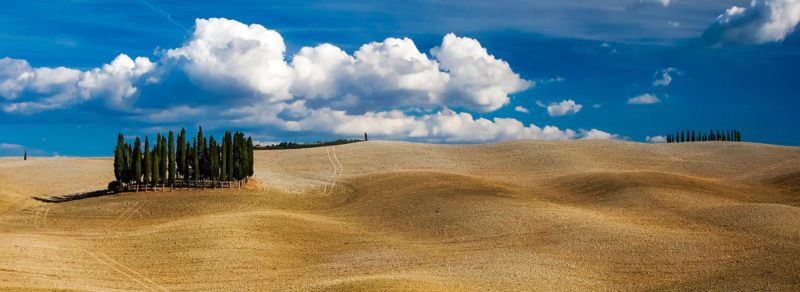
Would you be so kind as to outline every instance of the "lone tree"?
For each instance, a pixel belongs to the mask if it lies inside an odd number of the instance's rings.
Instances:
[[[368,141],[368,136],[366,132],[364,134],[364,141]]]
[[[24,152],[24,161],[28,160],[27,159],[27,149],[25,149]]]

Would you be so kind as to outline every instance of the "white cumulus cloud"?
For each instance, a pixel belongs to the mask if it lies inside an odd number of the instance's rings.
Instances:
[[[529,113],[530,111],[526,107],[520,106],[516,106],[515,109],[515,111],[523,113]]]
[[[573,100],[569,99],[556,103],[551,103],[547,106],[547,110],[548,114],[552,117],[569,115],[573,115],[577,113],[581,110],[583,106],[577,103]]]
[[[146,57],[138,57],[134,60],[124,54],[120,54],[111,63],[85,71],[61,67],[54,68],[44,67],[32,68],[27,61],[7,58],[0,59],[0,78],[0,95],[11,102],[3,104],[2,110],[9,113],[17,113],[30,114],[42,111],[67,107],[76,104],[95,98],[103,98],[110,107],[121,107],[126,98],[133,96],[138,90],[134,85],[142,76],[152,71],[157,66]],[[20,98],[23,94],[27,98]]]
[[[656,77],[651,86],[660,86],[665,87],[669,86],[672,82],[673,78],[672,74],[680,75],[681,73],[679,70],[673,67],[670,67],[655,73]]]
[[[660,103],[661,101],[658,97],[653,94],[647,93],[648,94],[643,94],[635,97],[629,98],[627,103],[632,105],[651,104]]]
[[[667,141],[666,136],[661,135],[659,136],[647,136],[645,140],[646,142],[651,143],[666,143]]]
[[[445,36],[440,47],[433,48],[431,52],[449,73],[451,79],[447,86],[447,101],[483,112],[495,111],[509,102],[509,94],[525,90],[533,86],[532,82],[521,78],[518,74],[512,71],[508,63],[489,54],[477,40],[464,37],[459,37],[451,33]]]
[[[636,0],[627,6],[628,10],[636,10],[645,6],[654,5],[656,6],[667,7],[672,3],[672,0]]]
[[[583,130],[562,129],[550,125],[541,127],[511,118],[495,117],[491,119],[473,116],[471,112],[455,112],[448,107],[478,112],[493,112],[509,104],[510,96],[534,86],[534,82],[525,79],[513,71],[508,63],[492,55],[475,39],[448,34],[427,54],[419,50],[410,38],[391,38],[365,44],[351,54],[331,44],[303,47],[294,55],[287,55],[284,39],[278,32],[256,24],[248,24],[221,18],[197,19],[192,36],[180,47],[161,51],[161,59],[154,63],[144,57],[131,58],[122,53],[108,64],[85,71],[67,68],[32,67],[24,60],[0,59],[0,105],[5,112],[32,114],[47,110],[71,107],[92,100],[100,100],[110,109],[144,123],[179,123],[203,121],[203,125],[238,126],[262,129],[266,131],[319,133],[358,136],[366,132],[375,137],[428,141],[461,142],[483,142],[510,139],[610,139],[616,136],[597,129]],[[547,111],[560,115],[577,113],[583,106],[566,99]],[[169,97],[184,93],[191,97],[160,100],[162,96]],[[519,106],[515,110],[529,112],[526,108]]]
[[[781,41],[788,35],[793,32],[800,21],[800,0],[753,0],[748,7],[733,6],[720,15],[716,19],[704,33],[703,38],[708,42],[714,45],[735,44],[758,44]]]
[[[267,29],[261,25],[255,24],[247,25],[237,21],[220,18],[197,19],[192,37],[184,46],[166,51],[166,58],[178,61],[180,65],[197,84],[216,86],[243,86],[272,100],[287,100],[293,98],[288,91],[293,82],[294,72],[284,59],[286,48],[282,36],[276,31]]]

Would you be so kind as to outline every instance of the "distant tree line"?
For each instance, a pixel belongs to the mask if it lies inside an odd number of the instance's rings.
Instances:
[[[352,139],[340,139],[333,141],[319,141],[315,143],[301,143],[287,142],[283,142],[276,144],[265,146],[256,146],[256,150],[274,150],[297,149],[308,148],[330,146],[340,145],[365,141],[366,140]]]
[[[176,142],[173,131],[169,131],[168,136],[157,135],[152,148],[149,137],[145,137],[143,148],[139,136],[132,145],[126,142],[124,137],[120,132],[114,152],[114,172],[116,180],[108,185],[111,191],[123,191],[156,189],[160,186],[164,189],[167,185],[172,188],[181,187],[203,188],[208,187],[231,187],[234,181],[240,187],[253,173],[253,140],[240,132],[231,133],[226,131],[220,143],[212,136],[207,139],[203,136],[202,127],[200,127],[196,136],[189,144],[185,129],[181,129]]]
[[[712,130],[705,132],[691,130],[677,132],[674,134],[667,134],[666,138],[668,143],[700,142],[709,141],[720,141],[741,142],[742,135],[740,131],[733,129],[735,130]]]

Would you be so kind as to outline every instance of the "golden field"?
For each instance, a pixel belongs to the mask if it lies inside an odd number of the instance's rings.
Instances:
[[[519,141],[487,145],[438,145],[373,141],[332,147],[276,151],[256,151],[255,175],[244,189],[197,190],[127,193],[56,203],[41,202],[33,199],[100,190],[113,178],[112,158],[0,158],[0,289],[145,290],[455,290],[800,290],[800,148],[746,143],[705,142],[655,145],[616,141],[537,142]]]

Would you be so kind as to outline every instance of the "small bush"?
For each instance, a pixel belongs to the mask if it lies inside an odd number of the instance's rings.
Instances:
[[[107,188],[109,192],[113,193],[117,193],[123,190],[120,183],[116,181],[113,181],[109,183]]]

